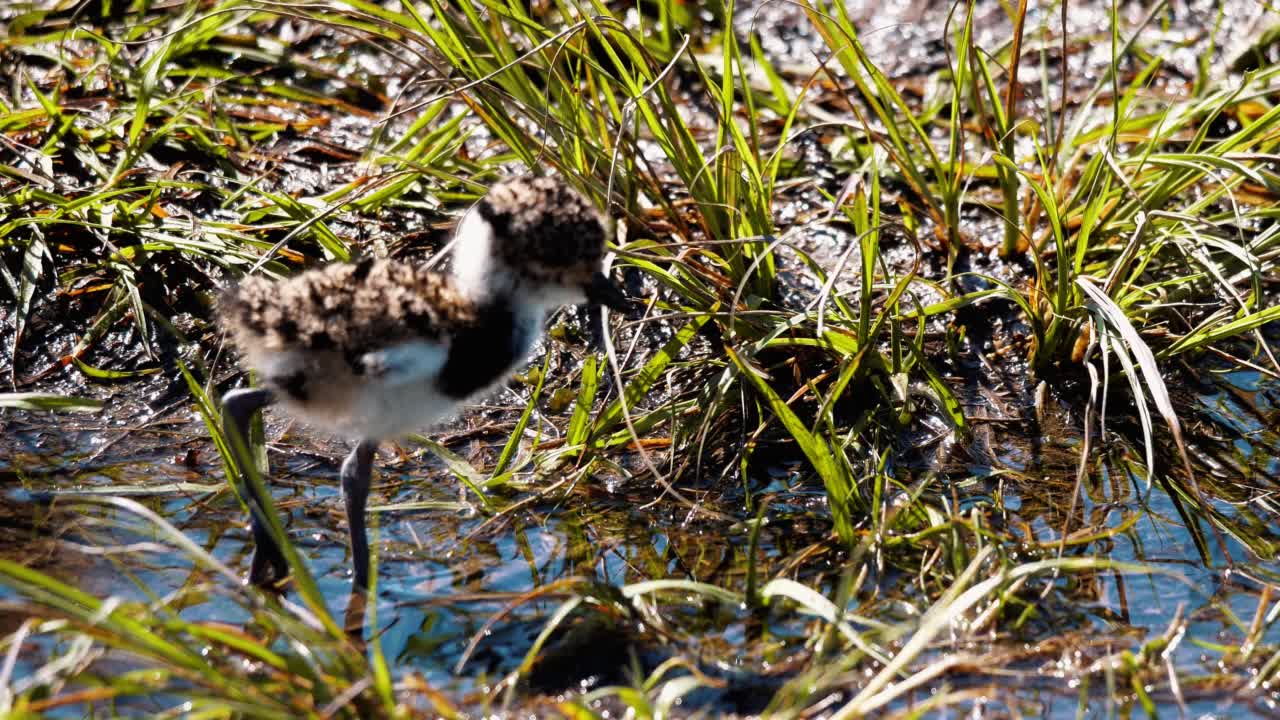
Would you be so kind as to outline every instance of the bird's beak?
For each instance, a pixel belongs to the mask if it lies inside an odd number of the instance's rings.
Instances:
[[[613,310],[621,312],[628,308],[630,301],[622,292],[617,285],[601,272],[595,272],[584,288],[588,303],[603,305]]]

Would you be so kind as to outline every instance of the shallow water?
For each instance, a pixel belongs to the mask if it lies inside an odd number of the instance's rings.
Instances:
[[[583,481],[573,492],[538,501],[496,523],[487,521],[434,457],[406,442],[403,457],[391,448],[379,453],[372,506],[421,502],[436,509],[376,513],[379,578],[376,633],[396,669],[419,671],[431,685],[464,702],[516,668],[547,620],[567,595],[560,593],[522,603],[486,631],[486,622],[527,592],[581,576],[614,586],[663,577],[688,578],[743,591],[749,539],[743,527],[695,518],[668,501],[645,507],[658,496],[648,482]],[[1218,500],[1218,509],[1252,532],[1251,541],[1273,551],[1260,561],[1233,537],[1225,540],[1234,565],[1228,570],[1214,541],[1207,567],[1165,491],[1114,471],[1092,474],[1078,505],[1073,528],[1086,518],[1096,527],[1114,527],[1134,512],[1142,519],[1115,537],[1068,550],[1147,564],[1172,574],[1086,573],[1057,582],[1041,602],[1041,614],[992,647],[1021,647],[1026,659],[993,676],[961,674],[977,687],[993,684],[992,711],[1004,705],[1058,711],[1076,707],[1075,680],[1091,665],[1163,634],[1178,613],[1187,618],[1186,635],[1166,657],[1183,673],[1215,675],[1218,654],[1201,643],[1239,645],[1258,608],[1261,588],[1280,577],[1274,549],[1280,545],[1270,493],[1280,472],[1280,438],[1270,421],[1280,408],[1280,386],[1249,370],[1220,373],[1192,396],[1198,413],[1231,421],[1237,436],[1218,443],[1232,455],[1233,473],[1214,472],[1212,488],[1231,488],[1233,501]],[[133,495],[232,568],[247,568],[248,535],[202,425],[181,409],[140,423],[95,419],[7,412],[0,473],[30,493],[105,490]],[[793,616],[772,618],[764,636],[749,612],[713,604],[668,609],[679,639],[674,645],[623,629],[601,630],[600,641],[562,651],[577,659],[534,675],[533,688],[549,692],[623,682],[633,653],[649,668],[675,653],[701,658],[709,671],[731,680],[728,690],[701,692],[687,701],[729,711],[753,712],[787,671],[766,671],[802,653],[809,623]],[[990,438],[950,449],[939,466],[962,511],[984,510],[1029,541],[1052,542],[1064,523],[1080,440],[1068,414],[1057,413],[1036,439],[1008,423],[996,424]],[[33,532],[5,541],[5,557],[42,557],[34,566],[97,594],[139,599],[167,595],[193,580],[188,560],[162,546],[110,557],[80,556],[75,546],[152,542],[121,512],[96,510],[84,517],[53,513]],[[336,617],[346,610],[350,581],[340,498],[333,477],[345,448],[275,418],[268,425],[276,504],[288,510],[290,535],[303,550]],[[807,555],[788,575],[832,596],[843,556],[831,541],[822,488],[798,483],[800,466],[784,463],[749,482],[754,501],[772,500],[760,544],[767,573]],[[888,569],[872,579],[878,593],[854,602],[849,609],[882,620],[902,619],[892,597],[913,594],[910,574]],[[183,610],[184,617],[234,623],[247,620],[240,605],[216,594]],[[450,444],[482,468],[500,437],[482,435]],[[1191,712],[1222,713],[1222,692],[1183,688]],[[716,488],[706,501],[742,517],[742,489]],[[42,514],[41,505],[10,492],[9,511]],[[459,675],[452,671],[474,634],[488,631]],[[1261,640],[1264,646],[1280,645],[1280,628],[1273,623]],[[1063,634],[1078,638],[1059,653],[1037,642],[1060,642]],[[1118,445],[1103,450],[1124,457],[1134,449]],[[20,663],[19,673],[40,661],[34,654]],[[939,467],[937,454],[924,453],[921,462]],[[1014,397],[1008,408],[1027,411]]]

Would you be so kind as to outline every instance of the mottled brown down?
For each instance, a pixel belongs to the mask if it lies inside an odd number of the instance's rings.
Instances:
[[[220,313],[237,346],[258,356],[281,351],[335,352],[351,363],[358,355],[408,340],[439,340],[480,322],[479,309],[462,293],[453,277],[401,262],[369,259],[355,264],[332,264],[280,281],[254,276],[246,279],[222,298]],[[499,181],[477,205],[476,210],[493,228],[493,243],[489,251],[500,266],[540,281],[573,285],[585,284],[600,267],[606,248],[605,228],[593,204],[557,177],[526,177]]]
[[[556,177],[513,178],[495,185],[479,203],[476,210],[493,226],[495,237],[501,239],[493,250],[510,267],[519,268],[523,274],[544,280],[560,280],[598,268],[606,249],[605,229],[596,208],[583,196]]]
[[[288,350],[361,352],[410,339],[437,339],[475,321],[475,307],[458,292],[449,276],[391,260],[367,260],[354,264],[335,264],[308,271],[280,282],[252,276],[224,296],[221,307],[224,322],[241,348],[252,346],[261,351],[284,351]]]

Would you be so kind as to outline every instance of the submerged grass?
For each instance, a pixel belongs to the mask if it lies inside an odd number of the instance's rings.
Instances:
[[[1161,2],[1136,21],[1116,3],[1088,5],[1106,19],[1107,61],[1072,65],[1079,39],[1021,3],[957,3],[939,29],[944,58],[922,85],[884,70],[845,3],[800,1],[792,11],[810,27],[817,57],[804,69],[775,62],[762,46],[769,29],[732,22],[748,11],[731,3],[477,2],[145,2],[11,10],[0,51],[20,72],[0,98],[0,270],[13,299],[6,339],[15,390],[73,371],[92,383],[125,383],[157,370],[183,377],[224,461],[230,457],[211,399],[228,370],[207,316],[211,289],[243,273],[289,274],[310,263],[437,247],[451,216],[508,172],[556,170],[605,207],[618,226],[615,267],[643,292],[645,315],[605,324],[606,355],[567,368],[551,346],[487,468],[433,440],[424,443],[469,490],[468,503],[496,527],[536,504],[586,498],[601,478],[655,486],[648,503],[683,514],[716,542],[748,534],[745,568],[703,579],[655,562],[636,583],[579,578],[531,588],[492,621],[550,596],[559,598],[518,662],[480,703],[590,717],[619,708],[645,718],[709,706],[785,716],[922,715],[952,707],[1110,714],[1116,707],[1184,710],[1203,696],[1273,704],[1278,658],[1273,478],[1227,479],[1190,430],[1193,404],[1176,392],[1205,361],[1275,379],[1277,223],[1278,66],[1237,74],[1207,65],[1193,84],[1167,68],[1162,23],[1178,21]],[[192,570],[176,591],[158,597],[140,583],[104,600],[15,562],[0,562],[0,578],[25,600],[9,610],[29,617],[6,642],[0,710],[33,713],[75,706],[126,713],[138,701],[177,715],[356,716],[450,715],[471,709],[390,665],[373,630],[368,647],[344,633],[285,527],[272,527],[291,562],[300,605],[239,587],[235,573],[151,510],[126,500],[85,500],[137,517],[126,531],[181,550]],[[1200,635],[1178,608],[1161,637],[1083,640],[1092,622],[1073,606],[1110,578],[1173,576],[1156,566],[1108,555],[1146,525],[1192,538],[1201,570],[1244,565],[1253,619],[1223,598],[1203,599],[1233,629],[1228,642]],[[1009,466],[984,479],[951,458],[993,420],[965,387],[985,375],[1010,386],[1037,439],[1054,413],[1080,438],[1059,478]],[[592,642],[602,627],[664,653],[660,662],[631,657],[630,681],[538,706],[539,668]],[[768,475],[780,467],[821,491],[824,529],[810,556],[765,558],[758,543],[763,526],[792,521]],[[1008,523],[1005,482],[1069,506],[1053,529]],[[230,597],[249,629],[183,615],[209,592]],[[2,408],[93,409],[90,399],[24,392],[0,396]],[[1197,433],[1244,442],[1260,433],[1196,416]],[[41,343],[30,329],[61,313],[68,344]],[[732,661],[709,662],[700,644],[733,632]],[[107,340],[125,328],[141,351],[122,363]],[[1217,664],[1203,673],[1178,658],[1184,641]],[[21,649],[38,646],[44,659],[15,670]],[[568,410],[560,430],[544,414],[552,404]],[[1227,62],[1213,34],[1203,52]],[[1003,361],[985,351],[1002,331]],[[834,252],[809,240],[835,232]]]
[[[189,713],[230,712],[254,717],[393,716],[396,705],[389,682],[362,648],[347,635],[320,604],[318,615],[283,599],[241,589],[239,576],[154,512],[127,498],[83,498],[78,502],[106,504],[136,517],[141,536],[153,535],[177,549],[194,563],[191,579],[178,593],[161,597],[138,585],[144,599],[131,601],[115,595],[103,601],[67,584],[8,560],[0,560],[0,571],[10,586],[34,603],[32,614],[6,643],[9,658],[42,633],[61,634],[67,627],[83,627],[85,639],[55,649],[43,668],[29,677],[12,678],[13,661],[6,662],[4,710],[16,718],[87,704],[125,710],[139,697],[154,696],[159,708],[170,698]],[[180,616],[184,607],[207,593],[226,595],[240,607],[243,626],[214,620],[190,621]],[[73,691],[63,692],[69,669],[75,680]]]

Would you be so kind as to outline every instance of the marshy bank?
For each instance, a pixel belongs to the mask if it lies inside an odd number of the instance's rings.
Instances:
[[[0,56],[11,73],[0,93],[1,368],[10,386],[0,417],[0,618],[5,619],[0,708],[13,713],[248,716],[703,715],[1274,716],[1280,660],[1278,308],[1280,85],[1275,13],[1255,2],[1051,3],[743,3],[404,3],[142,2],[28,3],[0,8]],[[647,306],[633,318],[562,313],[529,371],[455,423],[382,452],[374,485],[378,583],[356,639],[343,629],[351,578],[335,471],[345,447],[269,414],[262,441],[289,539],[305,560],[281,597],[240,587],[250,551],[241,506],[227,484],[213,399],[243,380],[210,314],[216,291],[249,271],[279,275],[361,254],[425,259],[443,247],[455,218],[495,179],[534,167],[561,172],[617,220],[618,270]]]

